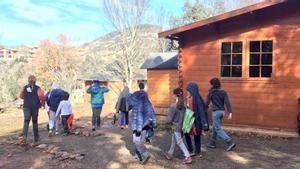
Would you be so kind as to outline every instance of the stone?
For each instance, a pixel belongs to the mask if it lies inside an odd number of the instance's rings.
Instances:
[[[85,157],[83,156],[79,155],[81,156],[75,157],[76,160],[80,161]]]
[[[56,146],[54,145],[49,145],[48,149],[46,151],[47,153],[51,153],[49,152]]]
[[[39,149],[43,149],[47,148],[47,144],[41,144],[35,147]]]
[[[70,157],[70,159],[76,159],[76,157],[82,156],[79,154],[71,154]]]
[[[59,147],[55,147],[48,153],[55,155],[53,154],[57,154],[59,151]]]

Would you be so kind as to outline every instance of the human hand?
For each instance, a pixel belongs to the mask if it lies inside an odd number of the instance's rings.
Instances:
[[[230,112],[228,116],[228,120],[231,120],[232,118],[232,113]]]

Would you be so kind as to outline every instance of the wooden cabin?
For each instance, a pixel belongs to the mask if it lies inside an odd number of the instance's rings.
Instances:
[[[141,67],[141,69],[147,69],[147,90],[149,98],[153,105],[156,111],[157,115],[166,116],[167,110],[172,102],[172,92],[178,85],[178,68],[177,70],[178,60],[177,53],[151,53],[145,61]]]
[[[233,119],[230,121],[225,120],[225,123],[235,125],[249,125],[269,128],[292,129],[296,129],[296,116],[299,111],[297,104],[297,100],[300,95],[300,0],[268,0],[263,2],[223,14],[187,25],[159,33],[159,37],[167,38],[179,41],[179,77],[180,85],[185,88],[188,82],[196,82],[199,86],[201,95],[205,98],[210,88],[209,82],[211,78],[216,77],[220,78],[222,83],[222,88],[228,92],[233,108]]]

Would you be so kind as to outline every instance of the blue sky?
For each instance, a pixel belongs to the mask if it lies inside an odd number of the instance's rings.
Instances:
[[[40,40],[47,39],[53,40],[60,34],[64,34],[74,42],[85,42],[93,40],[102,35],[111,31],[105,20],[101,10],[102,0],[0,0],[0,44],[7,46],[16,46],[24,44],[37,44]],[[151,0],[151,13],[156,13],[163,7],[168,14],[179,15],[183,12],[181,10],[185,0]]]

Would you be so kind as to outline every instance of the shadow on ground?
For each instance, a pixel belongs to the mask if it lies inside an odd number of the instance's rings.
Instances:
[[[193,164],[187,166],[181,163],[183,156],[178,147],[173,161],[166,161],[163,156],[163,152],[168,150],[171,138],[169,131],[157,131],[154,139],[151,144],[147,143],[146,146],[151,154],[151,158],[146,165],[142,166],[133,159],[131,152],[133,148],[132,141],[132,132],[128,129],[122,130],[111,124],[111,119],[105,119],[100,130],[102,135],[95,137],[85,137],[74,135],[64,137],[60,135],[48,138],[44,123],[40,125],[41,142],[48,145],[53,144],[60,147],[64,151],[80,153],[85,154],[85,158],[80,161],[73,160],[61,161],[50,158],[48,154],[35,148],[23,147],[5,142],[10,137],[16,135],[19,131],[13,134],[0,137],[1,142],[0,147],[0,168],[10,169],[17,168],[27,169],[31,168],[56,169],[62,168],[81,169],[90,168],[88,169],[121,168],[136,168],[140,169],[162,168],[179,169],[192,168],[196,169],[203,168],[207,169],[212,168],[228,169],[239,168],[300,168],[300,144],[299,139],[282,139],[278,138],[272,139],[267,139],[244,136],[233,136],[238,145],[234,152],[224,152],[223,142],[218,142],[218,148],[213,150],[208,150],[203,146],[202,147],[203,154],[203,158],[194,158]],[[84,125],[88,127],[90,117],[84,117],[75,123],[75,125]],[[203,136],[202,141],[202,145],[207,142],[207,136]]]

